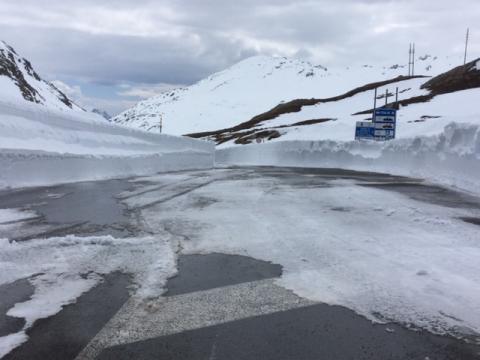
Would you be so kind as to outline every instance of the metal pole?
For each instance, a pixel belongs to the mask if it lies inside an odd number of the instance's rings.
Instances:
[[[412,45],[410,42],[409,47],[409,52],[408,69],[408,76],[412,75],[411,74],[411,55],[412,49]]]
[[[464,66],[466,63],[467,57],[467,53],[469,37],[469,28],[467,28],[466,37],[465,47],[464,60]]]
[[[163,122],[163,118],[162,114],[158,115],[160,116],[159,119],[159,130],[161,134],[162,132]]]
[[[416,75],[415,74],[415,43],[413,43],[412,54],[412,76]]]
[[[387,106],[388,100],[388,89],[386,89],[385,100],[385,106]]]
[[[396,88],[396,93],[395,104],[395,108],[398,109],[398,98],[399,90],[397,86]]]
[[[374,107],[373,114],[372,118],[375,123],[376,104],[377,98],[377,88],[375,88],[374,93]]]

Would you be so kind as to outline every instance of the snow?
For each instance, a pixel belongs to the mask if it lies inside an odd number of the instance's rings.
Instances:
[[[0,337],[0,359],[2,358],[14,349],[22,344],[28,340],[28,336],[23,332],[19,332],[17,333],[9,334],[9,335],[2,337]]]
[[[365,66],[354,66],[346,68],[326,68],[300,60],[278,57],[256,56],[247,59],[223,71],[212,75],[192,86],[167,92],[142,102],[112,119],[115,123],[134,128],[141,128],[152,131],[157,131],[158,118],[161,113],[165,132],[179,135],[227,128],[246,121],[259,114],[269,110],[282,102],[300,98],[324,98],[336,96],[368,83],[389,79],[406,74],[406,66],[394,68],[379,65]],[[449,69],[448,61],[429,57],[423,61],[419,61],[419,67],[426,75],[437,74]],[[371,103],[372,96],[368,98],[367,105]],[[426,70],[431,65],[432,69]]]
[[[178,150],[201,150],[208,151],[212,148],[206,142],[192,139],[161,134],[153,134],[138,130],[128,129],[113,125],[88,113],[75,115],[46,109],[33,104],[10,104],[0,101],[0,115],[2,119],[0,126],[0,148],[5,149],[40,150],[63,154],[116,155],[127,155],[161,153],[170,152]]]
[[[465,223],[457,218],[470,214],[467,210],[448,208],[415,201],[397,193],[361,186],[350,180],[325,180],[324,186],[301,186],[301,181],[294,186],[279,178],[259,178],[254,176],[243,180],[225,180],[197,189],[195,193],[162,204],[160,217],[158,209],[150,208],[142,213],[152,229],[169,228],[171,232],[189,240],[182,242],[183,252],[188,253],[205,253],[216,252],[245,255],[283,265],[283,273],[278,283],[299,295],[315,301],[348,307],[374,321],[386,322],[394,321],[442,334],[465,336],[480,332],[480,280],[477,275],[480,271],[480,251],[478,226]],[[200,210],[193,206],[199,197],[217,200]]]
[[[443,128],[441,134],[426,136],[413,136],[409,138],[401,138],[387,142],[322,140],[318,141],[284,141],[227,148],[216,151],[216,163],[227,165],[267,165],[339,168],[382,172],[424,178],[428,180],[479,194],[480,190],[480,125],[465,123],[450,123]],[[437,133],[434,126],[432,133]]]
[[[2,170],[0,174],[0,187],[12,187],[46,185],[55,183],[101,179],[152,174],[157,172],[190,169],[209,168],[213,166],[213,153],[214,145],[205,141],[167,135],[147,133],[139,130],[128,129],[113,125],[87,113],[75,114],[42,108],[36,104],[13,104],[0,101],[0,164]]]
[[[136,238],[117,239],[111,236],[83,237],[69,236],[65,237],[34,240],[18,243],[0,239],[0,285],[27,278],[35,288],[33,296],[23,303],[18,303],[7,312],[8,316],[24,318],[26,323],[23,329],[17,333],[0,338],[0,357],[28,339],[25,332],[37,320],[51,316],[59,312],[64,306],[75,302],[78,297],[102,281],[102,275],[117,271],[132,274],[136,288],[135,295],[140,301],[161,295],[167,278],[176,273],[176,260],[174,254],[175,242],[166,234]]]

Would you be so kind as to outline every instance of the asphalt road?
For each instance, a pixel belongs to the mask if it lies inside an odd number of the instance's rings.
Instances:
[[[282,266],[242,256],[222,254],[179,254],[178,275],[169,280],[164,296],[149,304],[150,309],[141,308],[129,292],[130,274],[110,273],[102,283],[80,297],[76,303],[66,306],[57,315],[36,322],[28,332],[29,341],[8,354],[5,359],[285,359],[480,359],[480,346],[445,336],[438,336],[422,331],[414,331],[397,324],[375,324],[344,307],[314,303],[276,285],[275,280],[282,275]],[[41,215],[8,234],[8,238],[20,241],[70,234],[83,235],[111,234],[117,237],[135,236],[146,231],[141,218],[141,210],[153,206],[161,207],[162,203],[178,198],[214,181],[215,171],[176,173],[186,179],[165,184],[160,176],[133,181],[127,179],[91,182],[0,192],[0,208],[21,208],[34,210]],[[315,169],[258,167],[223,170],[223,176],[233,179],[252,177],[281,179],[293,189],[300,184],[317,187],[332,179],[347,179],[356,181],[362,186],[370,186],[401,193],[416,200],[448,207],[480,210],[480,200],[468,195],[413,179],[382,174],[356,172],[334,169]],[[15,332],[24,325],[22,320],[5,316],[6,311],[14,304],[28,299],[34,291],[26,278],[14,283],[0,286],[0,336]],[[151,194],[150,200],[136,203],[135,196]],[[462,219],[472,224],[480,225],[480,219],[474,216]],[[312,175],[307,178],[298,175]]]

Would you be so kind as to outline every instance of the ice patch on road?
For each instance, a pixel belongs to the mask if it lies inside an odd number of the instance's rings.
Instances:
[[[331,181],[323,187],[301,186],[301,181],[293,187],[277,179],[269,179],[237,181],[218,181],[212,185],[196,190],[194,194],[162,204],[161,215],[153,208],[143,212],[148,223],[153,228],[166,228],[189,239],[181,243],[187,253],[200,253],[217,252],[245,255],[283,265],[284,272],[279,283],[302,297],[326,303],[345,306],[375,321],[394,321],[426,329],[436,333],[464,334],[480,333],[480,238],[478,227],[456,219],[471,210],[451,209],[415,201],[397,193],[359,186],[350,181]],[[207,207],[199,209],[192,206],[198,196],[219,199]],[[339,208],[349,210],[342,212],[331,210]]]
[[[161,237],[152,237],[118,239],[111,236],[85,237],[67,236],[67,237],[33,240],[25,242],[10,242],[5,239],[0,239],[0,284],[8,284],[20,279],[28,278],[35,289],[31,299],[17,304],[7,312],[8,316],[23,318],[27,321],[25,327],[18,333],[0,337],[0,350],[9,351],[27,339],[25,332],[37,320],[51,316],[59,312],[63,306],[74,303],[79,296],[91,289],[101,281],[103,275],[117,271],[132,274],[136,289],[135,296],[145,299],[161,295],[167,279],[176,272],[176,258],[168,234]]]
[[[0,226],[4,224],[14,222],[26,220],[38,217],[38,216],[35,212],[31,211],[26,211],[18,209],[0,209]]]
[[[39,215],[34,211],[17,209],[0,209],[0,239],[8,236],[14,232],[14,231],[19,229],[30,223],[28,222],[31,220],[38,219]]]

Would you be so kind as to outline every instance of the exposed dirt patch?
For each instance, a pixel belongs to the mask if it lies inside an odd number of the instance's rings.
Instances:
[[[408,98],[409,99],[400,100],[397,102],[389,103],[384,107],[399,109],[400,107],[404,107],[409,105],[412,104],[429,102],[430,100],[434,98],[435,94],[427,94],[429,95],[424,95]],[[374,109],[372,108],[366,110],[354,113],[353,115],[359,115],[372,114]]]
[[[302,121],[298,122],[288,125],[279,126],[279,128],[292,127],[299,126],[303,126],[316,124],[325,122],[333,120],[336,120],[332,118],[323,118],[321,119],[315,119]]]
[[[476,64],[480,59],[479,58],[464,65],[459,66],[449,71],[435,77],[423,84],[421,88],[430,90],[434,95],[449,93],[457,91],[480,87],[480,69],[476,69]]]
[[[480,217],[462,217],[461,220],[468,223],[480,226]]]

